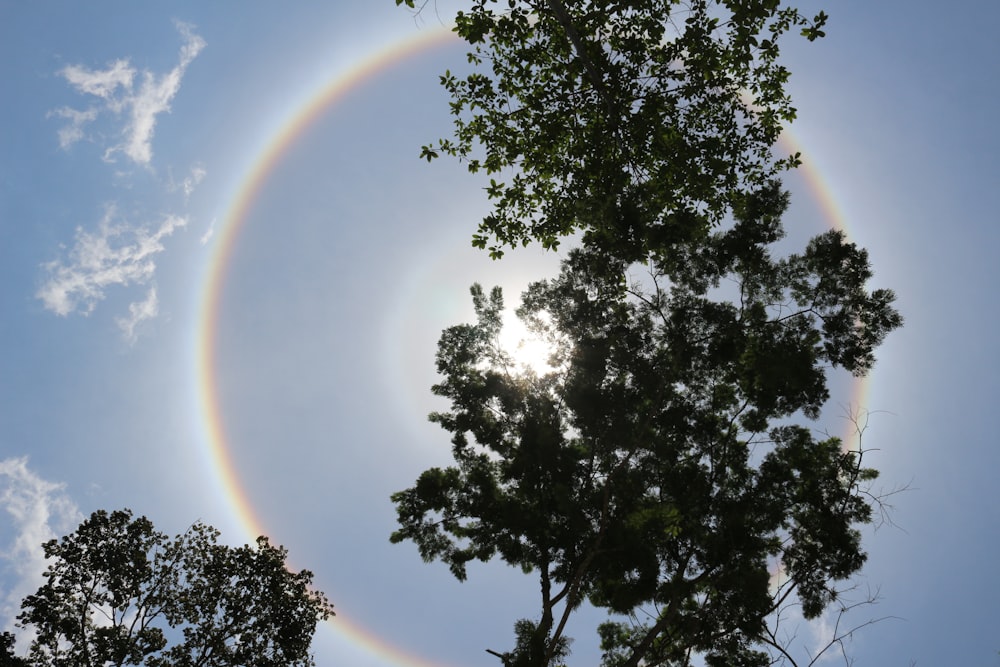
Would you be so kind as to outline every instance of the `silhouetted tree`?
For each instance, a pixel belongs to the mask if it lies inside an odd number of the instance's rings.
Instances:
[[[761,188],[781,170],[798,164],[798,154],[777,158],[772,150],[784,124],[797,114],[785,89],[790,73],[779,59],[784,35],[796,30],[811,41],[822,36],[827,17],[822,11],[811,19],[779,0],[473,0],[455,17],[455,32],[469,44],[473,72],[462,77],[446,71],[440,80],[451,96],[455,135],[422,148],[428,161],[444,153],[464,160],[471,171],[496,175],[486,192],[494,204],[472,241],[498,258],[505,250],[536,240],[553,249],[562,237],[580,230],[585,244],[596,245],[628,261],[668,255],[673,243],[696,239],[728,215],[735,197]],[[397,4],[421,9],[428,0],[396,0]]]
[[[866,288],[871,273],[866,254],[834,230],[813,238],[801,253],[774,257],[788,197],[773,183],[734,203],[735,220],[695,241],[679,243],[638,281],[621,260],[593,249],[571,251],[558,278],[529,286],[518,314],[554,347],[551,374],[517,369],[499,343],[503,295],[472,287],[478,322],[446,329],[438,345],[437,366],[443,380],[432,389],[451,402],[451,409],[430,416],[452,435],[454,466],[425,470],[412,488],[394,494],[400,524],[391,541],[414,540],[424,560],[443,560],[458,579],[465,579],[467,562],[497,557],[539,577],[541,604],[535,619],[517,621],[515,647],[504,660],[515,667],[549,667],[567,653],[566,622],[584,601],[639,622],[610,622],[599,629],[606,666],[686,665],[698,654],[710,665],[769,665],[766,617],[793,599],[807,618],[815,617],[838,596],[833,585],[858,571],[865,559],[857,527],[873,518],[867,488],[877,473],[861,465],[861,453],[846,450],[838,438],[818,438],[796,418],[816,419],[828,398],[827,373],[838,367],[862,376],[873,366],[875,349],[900,322],[891,291]],[[771,579],[778,564],[791,584],[775,589]]]
[[[774,147],[784,124],[795,118],[779,46],[794,31],[811,41],[823,35],[826,13],[809,18],[782,0],[470,0],[455,18],[455,32],[470,45],[468,75],[446,71],[440,80],[450,95],[455,134],[421,148],[428,161],[446,153],[491,176],[486,192],[493,205],[472,241],[495,257],[534,240],[554,249],[569,234],[580,247],[569,254],[558,277],[531,285],[519,313],[554,345],[554,373],[519,372],[498,343],[503,295],[472,288],[478,323],[448,328],[438,344],[436,394],[451,401],[451,410],[430,416],[452,435],[454,466],[425,470],[413,487],[394,494],[399,524],[392,541],[413,540],[426,560],[440,559],[462,580],[469,562],[498,557],[539,576],[541,603],[535,618],[516,621],[513,650],[495,653],[507,667],[551,667],[568,654],[567,620],[584,601],[608,610],[619,618],[599,628],[605,666],[687,665],[698,655],[711,667],[765,665],[784,649],[765,620],[793,601],[812,619],[839,596],[835,585],[858,571],[865,559],[857,527],[873,519],[868,486],[877,475],[835,438],[818,438],[799,420],[817,418],[829,397],[827,372],[836,367],[864,376],[886,334],[901,324],[890,290],[866,288],[871,272],[866,254],[835,230],[815,237],[798,253],[776,256],[788,199],[776,179],[783,169],[799,165],[799,155],[778,156]],[[432,0],[395,0],[419,12]],[[788,583],[776,586],[771,575],[779,565]]]
[[[4,632],[0,634],[0,667],[29,667],[28,663],[25,659],[18,657],[15,653],[15,637],[12,633]]]
[[[217,543],[218,531],[200,522],[173,539],[159,532],[146,517],[134,518],[128,509],[111,512],[96,511],[74,533],[44,544],[45,557],[52,560],[45,573],[45,584],[24,599],[18,625],[35,631],[30,651],[21,664],[42,667],[85,667],[135,665],[154,667],[304,666],[313,664],[309,648],[317,622],[332,615],[332,607],[322,593],[311,590],[312,573],[304,570],[294,574],[285,567],[286,549],[272,546],[264,536],[253,546],[231,547]]]

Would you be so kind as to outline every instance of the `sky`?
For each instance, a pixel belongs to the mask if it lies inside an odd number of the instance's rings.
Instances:
[[[472,567],[468,582],[457,583],[442,564],[423,564],[412,544],[389,544],[395,520],[389,494],[409,486],[424,468],[449,462],[448,435],[426,421],[426,412],[443,407],[430,394],[436,338],[444,327],[470,320],[469,284],[503,285],[511,304],[529,281],[554,275],[559,257],[530,247],[494,263],[468,243],[487,206],[482,181],[452,161],[421,162],[419,146],[446,135],[452,126],[438,74],[465,66],[464,50],[441,25],[452,3],[416,18],[393,2],[0,2],[0,600],[0,626],[10,630],[21,599],[40,584],[42,541],[69,532],[92,510],[129,507],[172,534],[201,519],[238,545],[264,533],[289,548],[292,567],[310,569],[338,611],[315,635],[316,664],[415,667],[497,664],[485,649],[507,649],[514,620],[535,613],[534,581],[497,563]],[[814,43],[793,39],[786,51],[798,117],[784,145],[802,150],[805,166],[786,181],[794,200],[785,224],[802,238],[836,225],[869,250],[877,287],[894,288],[907,324],[889,337],[863,386],[840,383],[817,428],[846,431],[845,410],[868,411],[864,445],[892,497],[892,521],[864,534],[869,557],[861,583],[879,591],[880,603],[856,618],[890,617],[856,634],[848,649],[858,665],[1000,665],[1000,511],[994,402],[1000,389],[997,343],[997,180],[1000,173],[1000,42],[994,37],[1000,9],[991,3],[845,2],[828,5],[827,38]],[[571,665],[595,664],[599,652],[589,628],[602,617],[593,611],[578,622]],[[816,645],[830,628],[821,623],[802,629],[803,643]]]

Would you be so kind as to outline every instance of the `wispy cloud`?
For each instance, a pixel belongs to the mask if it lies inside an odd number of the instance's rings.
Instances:
[[[114,95],[120,87],[126,90],[131,90],[136,70],[130,66],[128,59],[118,59],[105,70],[91,70],[81,65],[71,65],[64,68],[61,73],[73,87],[80,92],[96,96],[107,100],[114,101]]]
[[[198,163],[193,166],[187,176],[179,183],[174,182],[172,175],[169,183],[168,190],[172,192],[181,191],[187,200],[208,173],[202,164]]]
[[[77,228],[75,246],[69,251],[67,261],[57,260],[44,265],[50,276],[36,294],[47,309],[63,317],[73,312],[91,313],[99,302],[104,299],[106,289],[114,285],[148,284],[156,270],[155,256],[164,250],[163,240],[188,222],[187,218],[173,215],[166,216],[152,232],[145,227],[133,227],[122,221],[118,221],[116,208],[110,204],[95,233]],[[140,305],[129,319],[148,319],[150,311],[148,306]],[[155,315],[155,291],[152,300],[152,310]],[[148,295],[144,305],[151,301]]]
[[[5,529],[0,532],[0,582],[9,582],[9,587],[0,590],[0,622],[4,630],[11,630],[22,599],[35,591],[42,582],[45,565],[42,543],[73,530],[83,518],[79,509],[66,493],[64,485],[46,481],[29,469],[26,457],[0,460],[0,505],[5,515],[3,523]]]
[[[188,25],[179,23],[178,28],[187,41],[182,47],[180,53],[180,62],[166,75],[158,78],[149,72],[144,72],[142,84],[137,94],[128,100],[131,116],[130,122],[126,129],[126,141],[120,146],[109,149],[110,153],[121,150],[136,163],[148,164],[152,156],[151,143],[157,115],[170,109],[170,102],[179,90],[184,71],[206,44],[204,40],[195,34]]]
[[[67,149],[75,143],[84,138],[84,126],[88,123],[96,119],[98,114],[98,109],[91,108],[84,111],[76,110],[66,107],[50,111],[47,117],[60,117],[69,120],[69,123],[63,127],[58,131],[58,135],[61,148]]]
[[[42,265],[47,275],[36,294],[46,309],[63,316],[76,312],[88,315],[105,298],[107,289],[116,286],[147,285],[145,297],[130,304],[127,314],[114,318],[126,341],[134,343],[141,324],[157,316],[159,310],[158,295],[153,279],[156,268],[156,255],[164,251],[164,239],[189,221],[185,215],[165,215],[156,223],[133,225],[121,219],[114,205],[109,205],[96,229],[77,227],[74,245],[58,259]],[[58,133],[60,146],[66,150],[78,141],[113,137],[102,143],[104,160],[113,162],[119,153],[132,163],[149,166],[153,158],[152,144],[158,116],[169,111],[187,69],[206,44],[190,24],[176,22],[176,27],[183,39],[176,65],[164,74],[136,68],[128,58],[116,59],[103,68],[94,69],[78,64],[66,66],[59,73],[75,91],[91,99],[86,109],[63,107],[50,111],[48,115],[67,121]],[[208,173],[201,163],[196,163],[179,183],[171,177],[165,187],[168,192],[180,192],[186,201]],[[110,135],[89,131],[89,125],[103,116],[110,116],[115,128]]]
[[[203,245],[206,245],[213,237],[215,233],[216,221],[214,217],[206,230],[202,235],[199,242]]]
[[[103,106],[80,111],[65,107],[49,113],[71,121],[59,131],[60,146],[67,148],[84,137],[84,126],[96,119],[99,110],[128,115],[122,133],[122,141],[107,148],[104,155],[106,160],[113,160],[116,153],[123,153],[137,164],[148,165],[152,158],[152,140],[158,115],[170,109],[170,103],[179,90],[182,78],[187,68],[205,46],[205,41],[187,24],[177,22],[177,27],[185,41],[180,50],[178,64],[166,74],[159,76],[147,70],[140,72],[126,59],[116,60],[105,69],[95,70],[79,65],[67,66],[59,72],[78,92],[96,97],[103,101]]]
[[[137,338],[136,329],[141,322],[155,318],[158,314],[158,300],[156,288],[154,285],[149,290],[144,300],[135,302],[129,305],[129,316],[116,318],[116,322],[122,332],[124,337],[130,344],[135,342]]]

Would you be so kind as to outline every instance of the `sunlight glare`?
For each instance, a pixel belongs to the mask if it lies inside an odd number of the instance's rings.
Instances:
[[[547,362],[553,351],[551,345],[529,330],[525,324],[518,318],[512,309],[506,308],[503,314],[503,326],[500,336],[500,342],[502,346],[513,359],[519,369],[533,370],[537,375],[543,375],[555,369]]]

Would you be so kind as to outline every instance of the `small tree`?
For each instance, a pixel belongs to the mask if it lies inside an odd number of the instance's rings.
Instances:
[[[264,536],[253,546],[231,547],[217,543],[218,531],[200,522],[173,539],[155,529],[147,517],[134,518],[128,509],[111,512],[96,511],[73,534],[43,544],[46,558],[53,560],[45,572],[46,583],[23,600],[18,626],[36,631],[26,663],[38,667],[86,667],[102,665],[193,666],[302,666],[314,664],[308,650],[317,623],[332,614],[332,607],[322,593],[309,589],[313,574],[304,570],[294,574],[285,567],[286,549],[272,546]]]
[[[633,623],[614,620],[599,629],[607,667],[685,666],[699,653],[711,665],[769,665],[767,617],[794,598],[807,618],[816,617],[838,595],[834,584],[858,571],[865,559],[857,527],[873,518],[866,487],[877,473],[861,465],[861,453],[845,450],[838,438],[818,437],[793,419],[816,419],[829,396],[826,373],[836,366],[863,376],[874,364],[874,350],[901,321],[890,290],[867,290],[871,273],[866,254],[834,230],[812,239],[801,253],[774,258],[788,197],[774,184],[735,202],[736,220],[700,240],[679,244],[640,281],[628,280],[628,264],[595,250],[573,251],[556,279],[535,283],[525,292],[519,315],[554,345],[552,373],[518,372],[499,343],[503,302],[499,288],[488,295],[477,285],[472,290],[478,323],[448,328],[440,339],[436,363],[443,380],[432,390],[451,402],[451,409],[430,416],[452,435],[455,466],[425,470],[412,488],[394,494],[400,524],[391,541],[414,540],[424,560],[443,560],[458,579],[466,578],[468,562],[496,557],[539,576],[541,603],[536,618],[517,622],[515,648],[504,657],[508,667],[551,667],[567,652],[566,622],[585,600]],[[769,582],[777,562],[791,582],[776,591]]]

